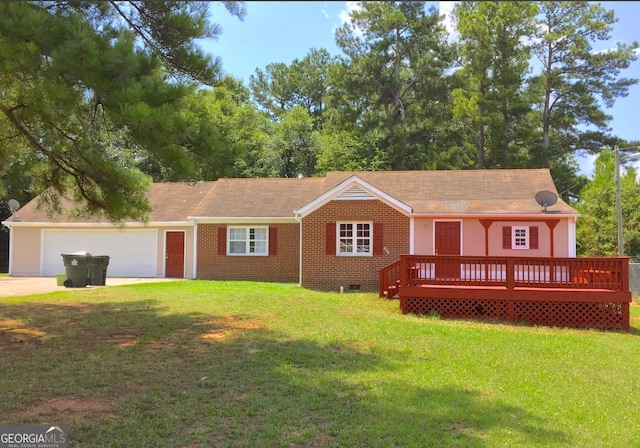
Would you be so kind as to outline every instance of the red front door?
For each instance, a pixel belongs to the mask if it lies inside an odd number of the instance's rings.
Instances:
[[[460,256],[461,235],[460,222],[435,222],[435,254],[443,256]],[[460,278],[460,263],[458,259],[443,257],[442,260],[438,259],[436,263],[436,278]]]
[[[178,231],[172,231],[170,232],[166,232],[166,243],[165,276],[168,277],[173,277],[184,278],[184,232]]]

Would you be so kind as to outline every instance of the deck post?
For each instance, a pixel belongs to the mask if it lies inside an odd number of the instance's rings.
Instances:
[[[403,314],[405,314],[409,311],[406,309],[407,304],[405,295],[401,293],[402,289],[408,285],[408,264],[407,259],[408,255],[400,255],[398,270],[399,270],[398,275],[399,282],[398,289],[400,301],[400,308]]]
[[[624,258],[619,261],[620,265],[621,280],[620,278],[621,286],[621,291],[629,291],[629,258]]]
[[[620,269],[621,275],[620,282],[622,291],[630,291],[629,286],[629,258],[627,257],[619,261],[620,265]],[[625,331],[630,331],[630,303],[622,303],[622,318],[623,320],[622,325]]]
[[[513,258],[509,257],[506,260],[506,284],[510,299],[512,296],[515,286],[515,263]]]
[[[507,300],[507,312],[509,321],[514,319],[514,304],[515,272],[515,263],[514,259],[510,257],[506,259],[506,272]]]
[[[408,255],[401,255],[400,259],[399,272],[400,287],[406,286],[409,284],[408,273],[408,266],[407,259]]]

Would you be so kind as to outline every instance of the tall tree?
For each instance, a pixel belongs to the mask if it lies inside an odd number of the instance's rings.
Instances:
[[[541,167],[548,166],[554,152],[587,149],[594,151],[603,146],[607,124],[611,117],[605,113],[604,108],[612,106],[616,98],[627,95],[629,87],[639,80],[620,77],[621,71],[629,67],[630,63],[636,59],[637,42],[627,44],[618,42],[615,48],[597,52],[592,49],[595,42],[608,40],[616,19],[613,11],[608,11],[600,4],[583,1],[550,1],[539,2],[540,12],[538,23],[539,39],[534,51],[542,66],[541,74],[537,79],[541,93],[539,109],[542,134],[542,142],[533,155],[534,165]],[[596,130],[599,134],[583,132],[585,127],[591,131]]]
[[[303,107],[314,120],[314,126],[316,130],[320,129],[324,120],[323,115],[326,108],[326,98],[329,87],[327,79],[331,68],[337,61],[336,57],[330,55],[326,49],[318,49],[312,48],[302,60],[295,58],[289,66],[283,63],[273,63],[266,66],[265,70],[256,69],[254,74],[250,76],[250,87],[254,101],[260,109],[270,114],[273,120],[279,120],[283,114],[297,106]]]
[[[577,230],[578,254],[584,256],[617,256],[617,219],[615,169],[615,161],[611,150],[603,150],[595,161],[594,176],[593,180],[586,185],[582,191],[580,201],[576,206],[581,215],[578,221]],[[622,174],[621,179],[622,213],[623,217],[624,245],[625,254],[636,258],[640,256],[640,186],[637,180],[637,173],[633,167],[627,167]]]
[[[319,151],[318,132],[314,130],[313,119],[302,106],[297,105],[284,114],[281,121],[274,125],[272,137],[268,144],[271,153],[276,154],[280,164],[280,170],[277,177],[286,177],[311,176],[315,174],[317,156]]]
[[[434,150],[431,138],[439,124],[434,121],[444,114],[432,113],[434,107],[439,110],[448,107],[448,92],[441,82],[452,63],[452,55],[448,45],[446,32],[435,9],[426,10],[425,1],[392,1],[387,2],[360,2],[361,9],[352,11],[351,22],[336,31],[336,40],[346,57],[341,67],[332,72],[331,114],[332,126],[344,129],[353,128],[352,123],[356,123],[358,129],[371,151],[369,159],[379,161],[382,154],[386,169],[424,168],[432,158],[430,152]]]
[[[272,120],[277,120],[288,110],[294,107],[297,95],[298,84],[292,69],[284,63],[269,63],[264,70],[256,69],[254,74],[250,76],[250,87],[254,101],[261,109],[269,114]]]
[[[330,86],[328,83],[328,79],[331,67],[337,63],[338,58],[332,55],[324,48],[318,49],[312,48],[309,52],[302,60],[294,59],[291,66],[298,80],[297,99],[296,103],[303,107],[313,119],[315,130],[320,130],[324,121],[323,115],[326,109],[327,96]]]
[[[108,136],[122,132],[128,144],[145,150],[171,171],[176,179],[192,180],[199,175],[199,166],[215,157],[221,143],[212,124],[188,110],[198,107],[192,100],[199,83],[216,84],[219,66],[194,45],[195,39],[217,36],[218,30],[207,21],[207,2],[46,2],[1,2],[0,7],[0,130],[3,144],[17,148],[26,147],[41,163],[38,189],[46,190],[43,199],[54,210],[61,196],[69,196],[83,203],[78,212],[104,213],[115,221],[130,217],[143,220],[151,208],[144,194],[151,181],[139,171],[123,166],[104,145],[114,140]],[[244,7],[228,2],[230,10],[241,17]]]
[[[494,166],[511,167],[514,163],[510,160],[511,146],[519,134],[519,126],[526,124],[525,116],[530,109],[525,80],[528,72],[531,50],[526,41],[533,33],[535,16],[537,8],[534,2],[495,2],[474,1],[458,3],[454,9],[460,40],[462,66],[458,73],[463,85],[453,91],[456,115],[469,121],[476,130],[477,168]],[[493,163],[488,165],[487,153],[492,154]]]
[[[237,174],[235,164],[245,152],[251,150],[254,144],[254,139],[261,126],[262,120],[266,118],[258,112],[250,101],[249,90],[239,81],[232,77],[225,77],[212,89],[202,89],[194,96],[190,98],[191,104],[191,113],[195,116],[193,121],[200,122],[208,122],[215,133],[208,140],[216,142],[216,157],[206,159],[200,164],[198,177],[203,180],[214,180],[220,177],[226,177]]]
[[[317,159],[317,173],[324,175],[329,171],[353,171],[384,170],[387,165],[377,165],[377,160],[376,155],[371,159],[371,153],[368,149],[366,144],[359,136],[357,132],[345,130],[327,130],[319,134],[319,143],[320,147]]]

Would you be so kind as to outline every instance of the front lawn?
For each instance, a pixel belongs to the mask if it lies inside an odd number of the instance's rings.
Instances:
[[[543,328],[401,315],[397,301],[387,301],[372,294],[317,293],[291,285],[239,282],[183,281],[67,291],[25,298],[0,299],[0,425],[67,424],[71,446],[84,447],[625,447],[640,446],[640,306],[632,305],[632,328],[629,333]]]

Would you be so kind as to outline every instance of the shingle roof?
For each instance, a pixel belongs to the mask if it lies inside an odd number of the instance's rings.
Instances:
[[[325,178],[236,178],[232,179],[218,179],[214,195],[210,195],[195,208],[191,216],[208,217],[294,217],[294,210],[301,207],[314,199],[325,191]]]
[[[517,214],[540,213],[541,207],[535,200],[535,194],[543,189],[558,193],[548,169],[506,169],[502,170],[441,170],[390,172],[332,172],[327,174],[327,184],[338,183],[355,174],[361,179],[411,207],[414,213],[425,214]],[[578,214],[575,210],[558,197],[558,202],[547,210],[558,213]]]
[[[535,200],[535,194],[543,189],[558,193],[548,169],[452,170],[423,171],[331,172],[323,178],[237,178],[191,184],[179,183],[154,183],[147,194],[153,207],[150,222],[186,221],[188,217],[293,217],[293,211],[301,208],[340,184],[354,175],[399,201],[411,207],[414,214],[536,214],[542,211],[541,207]],[[37,209],[37,200],[33,200],[18,211],[20,222],[47,222],[46,212]],[[558,198],[558,202],[549,208],[549,212],[578,215],[574,209]],[[87,221],[60,216],[57,222],[78,222]]]
[[[198,182],[193,184],[181,183],[153,183],[147,195],[152,207],[150,222],[186,221],[191,212],[216,186],[216,182]],[[38,206],[38,198],[35,198],[16,212],[20,222],[59,222],[63,223],[76,222],[109,222],[108,218],[98,217],[90,219],[69,217],[63,214],[52,219],[47,218],[46,211]],[[61,205],[63,210],[72,206],[71,201],[63,200]]]

